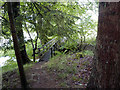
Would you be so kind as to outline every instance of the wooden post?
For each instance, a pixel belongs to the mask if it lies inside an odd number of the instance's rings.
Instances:
[[[56,47],[55,49],[56,42],[53,46],[54,49],[53,50],[54,52],[53,53],[55,57],[55,53]]]

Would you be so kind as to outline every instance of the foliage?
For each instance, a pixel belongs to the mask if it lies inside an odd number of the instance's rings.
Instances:
[[[93,51],[87,50],[84,51],[86,57],[86,55],[90,56],[93,56],[94,55]]]
[[[82,52],[84,51],[80,52],[78,52],[74,55],[76,55],[75,58],[78,59],[84,57],[86,55]]]
[[[43,43],[47,41],[48,41],[48,36],[56,36],[56,35],[60,37],[67,37],[71,38],[77,36],[78,30],[81,33],[86,33],[86,31],[82,31],[87,29],[85,28],[89,29],[87,28],[91,29],[95,27],[93,21],[90,16],[86,13],[88,10],[88,8],[92,10],[92,4],[88,3],[89,4],[80,4],[80,6],[77,2],[75,3],[69,4],[71,3],[63,3],[55,2],[57,3],[48,2],[50,3],[40,2],[35,2],[33,3],[29,2],[23,3],[25,2],[21,2],[21,15],[23,16],[20,16],[17,18],[18,20],[21,19],[23,20],[23,27],[25,30],[24,23],[28,24],[27,25],[28,30],[29,29],[31,33],[34,32],[39,32],[39,36],[40,40],[42,40]],[[78,19],[80,22],[79,28],[75,23]],[[5,26],[4,32],[5,32],[6,26],[4,25],[5,21],[3,19],[3,27]],[[7,19],[8,17],[6,13],[2,13],[5,14],[5,18]],[[6,12],[6,7],[4,7],[4,11]],[[11,33],[7,30],[9,33],[9,34]],[[8,36],[8,37],[10,36],[6,35],[4,36]],[[8,24],[7,26],[9,26]]]
[[[75,53],[75,58],[77,59],[82,58],[86,56],[93,56],[93,54],[94,56],[93,51],[89,50],[83,50],[83,51]]]
[[[62,47],[61,45],[61,49],[65,48],[68,49],[72,50],[76,48],[77,48],[78,43],[74,40],[72,39],[70,39],[68,38],[63,45]]]
[[[76,49],[78,44],[90,43],[91,45],[91,40],[93,41],[95,37],[95,34],[92,39],[88,37],[90,36],[96,32],[97,21],[93,20],[90,11],[96,13],[97,11],[98,4],[94,3],[86,2],[88,3],[83,3],[73,2],[69,3],[51,2],[20,2],[20,14],[16,19],[16,21],[22,20],[22,27],[23,31],[28,33],[28,30],[31,36],[31,38],[25,40],[26,42],[26,47],[28,55],[30,59],[32,58],[33,50],[33,48],[37,47],[38,49],[39,45],[42,45],[48,42],[51,39],[57,36],[60,40],[64,38],[64,37],[67,38],[67,39],[62,46],[61,49],[64,48],[72,50]],[[15,58],[14,52],[12,51],[13,49],[13,45],[10,31],[8,15],[7,10],[7,6],[5,2],[1,2],[2,6],[1,10],[2,10],[1,16],[2,18],[0,19],[2,23],[0,24],[2,24],[1,37],[7,41],[3,43],[0,47],[5,52],[3,56],[11,56]],[[34,47],[31,43],[29,42],[33,41]],[[57,55],[61,53],[56,51]],[[63,53],[67,52],[67,50],[63,52]],[[37,42],[38,45],[37,46],[36,43]],[[26,34],[23,35],[26,36]],[[94,41],[93,44],[95,44]]]
[[[60,55],[64,54],[64,52],[56,51],[55,52],[56,55]]]
[[[26,50],[29,58],[32,59],[33,58],[32,53],[33,55],[33,49],[31,44],[29,43],[27,43],[26,46]]]

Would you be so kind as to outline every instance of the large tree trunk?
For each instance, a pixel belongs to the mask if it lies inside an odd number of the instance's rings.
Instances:
[[[10,27],[12,35],[14,47],[16,57],[19,70],[21,82],[21,86],[22,86],[24,90],[26,90],[27,86],[27,83],[26,78],[24,72],[23,65],[22,64],[22,60],[19,47],[17,36],[14,23],[13,14],[12,7],[12,3],[10,2],[7,3],[8,7],[8,12],[10,24]],[[13,77],[13,79],[14,79],[14,78]]]
[[[31,62],[30,61],[26,52],[26,48],[25,45],[23,32],[22,27],[22,19],[21,21],[22,18],[20,16],[20,2],[12,2],[13,11],[14,15],[16,28],[17,32],[18,42],[20,46],[20,51],[22,58],[23,65],[24,64]]]
[[[120,3],[116,2],[103,2],[105,3],[100,2],[99,5],[99,16],[98,27],[98,31],[96,49],[95,55],[93,63],[94,67],[93,67],[91,76],[90,80],[88,84],[88,88],[94,87],[99,88],[120,88]]]

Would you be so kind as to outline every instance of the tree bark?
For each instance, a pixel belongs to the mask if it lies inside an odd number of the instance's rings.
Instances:
[[[22,20],[21,19],[23,18],[20,18],[20,2],[12,2],[12,6],[14,15],[16,28],[17,30],[17,34],[18,42],[20,47],[20,51],[22,59],[23,64],[29,63],[30,62],[30,58],[29,60],[26,50],[26,46],[25,45],[23,32],[22,27]]]
[[[99,13],[98,30],[96,46],[96,50],[93,63],[94,68],[93,66],[91,77],[87,87],[90,88],[120,88],[120,3],[118,2],[100,2],[99,5]]]
[[[13,14],[12,7],[12,3],[10,2],[7,3],[8,7],[8,12],[10,24],[11,32],[13,40],[14,48],[16,57],[19,70],[20,75],[21,85],[22,86],[24,90],[26,90],[27,86],[27,83],[26,78],[24,72],[23,63],[22,65],[22,60],[19,47],[17,36],[15,28]]]

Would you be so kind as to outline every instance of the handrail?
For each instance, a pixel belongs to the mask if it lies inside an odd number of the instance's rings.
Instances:
[[[47,45],[51,42],[57,38],[54,38],[48,42],[41,47],[37,49],[39,50],[43,48],[43,47]]]
[[[38,54],[42,56],[51,48],[54,46],[52,45],[55,45],[57,41],[58,41],[56,37],[54,38],[42,46],[43,47],[38,48],[38,52],[34,54]],[[42,51],[40,50],[43,49]],[[46,47],[46,48],[45,49],[45,47]]]

